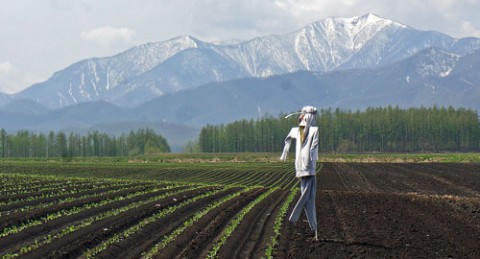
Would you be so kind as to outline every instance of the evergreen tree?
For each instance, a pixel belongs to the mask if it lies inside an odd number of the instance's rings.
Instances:
[[[132,132],[127,136],[123,133],[119,138],[95,131],[83,136],[77,133],[72,132],[68,134],[61,132],[56,132],[50,131],[47,135],[41,134],[35,134],[28,131],[19,131],[13,135],[9,135],[4,129],[0,129],[0,157],[87,157],[94,156],[98,157],[107,156],[126,156],[133,155],[154,154],[166,152],[170,152],[170,146],[165,138],[157,134],[152,129],[140,129],[136,132]]]
[[[319,149],[323,152],[427,152],[450,151],[479,151],[480,125],[478,114],[472,110],[437,107],[425,108],[426,107],[404,109],[388,106],[389,107],[368,108],[364,111],[349,111],[325,109],[320,110],[317,119],[320,134],[319,139]],[[296,126],[296,118],[292,117],[285,119],[283,113],[277,118],[268,115],[251,121],[242,120],[224,125],[208,125],[202,128],[198,140],[199,150],[203,152],[279,152],[283,146],[283,140],[291,127]]]

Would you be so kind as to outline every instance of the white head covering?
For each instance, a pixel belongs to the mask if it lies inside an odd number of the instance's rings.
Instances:
[[[315,123],[315,119],[317,112],[317,111],[316,107],[310,106],[304,106],[301,110],[301,114],[303,114],[304,118],[304,119],[306,122],[305,128],[307,132],[309,128],[309,127],[314,125]]]
[[[302,111],[292,113],[284,117],[287,118],[293,116],[291,115],[302,114],[303,116],[304,121],[305,119],[305,127],[304,132],[305,136],[308,136],[310,126],[313,126],[315,124],[315,120],[317,112],[317,108],[313,106],[305,106],[300,110]]]
[[[304,106],[300,111],[289,114],[284,118],[288,118],[294,115],[299,114],[305,114],[310,113],[308,114],[316,115],[317,113],[317,108],[313,106]]]
[[[308,136],[309,132],[310,126],[313,126],[315,123],[315,119],[317,112],[317,111],[316,107],[310,106],[304,106],[301,110],[301,114],[303,115],[303,119],[306,123],[305,124],[304,132],[305,136]]]

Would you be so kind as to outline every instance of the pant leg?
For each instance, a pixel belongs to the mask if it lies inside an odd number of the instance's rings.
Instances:
[[[316,184],[316,176],[308,176],[306,177],[302,177],[300,183],[301,191],[301,195],[294,208],[291,214],[289,219],[292,223],[296,223],[300,216],[303,209],[305,210],[309,224],[312,230],[315,230],[317,226],[316,211],[315,206]]]
[[[313,231],[317,229],[316,205],[316,188],[317,190],[316,178],[317,177],[313,176],[309,183],[310,190],[309,194],[309,198],[305,204],[304,206],[304,210],[311,229]]]

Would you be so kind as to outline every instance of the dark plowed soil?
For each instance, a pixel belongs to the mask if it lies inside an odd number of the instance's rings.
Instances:
[[[145,190],[147,188],[141,187],[132,188],[124,190],[119,191],[114,193],[110,193],[95,197],[89,197],[85,199],[71,200],[73,201],[64,203],[37,209],[28,213],[23,212],[21,211],[7,215],[2,217],[2,221],[0,223],[0,229],[2,229],[9,225],[19,225],[24,224],[33,219],[38,219],[46,216],[51,213],[62,210],[67,210],[76,207],[81,207],[87,204],[99,202],[106,199],[122,196],[126,196],[130,193],[132,193]]]
[[[274,258],[480,258],[480,164],[406,163],[323,163],[317,178],[318,184],[317,197],[318,238],[316,242],[303,214],[295,226],[287,220],[296,201],[294,201],[284,219],[278,244],[275,248]],[[23,257],[30,258],[76,258],[89,249],[146,218],[170,206],[219,187],[205,187],[194,191],[184,191],[181,196],[166,198],[102,220],[33,251]],[[204,258],[235,215],[269,188],[259,187],[230,200],[209,212],[193,225],[187,228],[155,256],[159,258]],[[252,208],[219,251],[220,258],[264,258],[265,249],[273,234],[274,220],[289,191],[280,188]],[[198,200],[147,226],[141,231],[110,247],[98,257],[102,258],[139,258],[142,251],[146,251],[207,205],[239,189],[223,190],[214,196]],[[0,255],[19,249],[25,243],[29,244],[45,235],[54,233],[85,218],[153,196],[167,191],[159,192],[119,201],[101,207],[89,209],[81,213],[62,217],[0,239]],[[280,181],[285,185],[299,184],[295,178],[292,165],[291,178],[285,178],[286,170],[281,175],[263,174],[235,176],[237,180],[258,182],[267,185]],[[50,208],[32,210],[30,215],[4,216],[4,226],[39,217],[57,209],[80,205],[91,200],[85,199]]]
[[[267,190],[265,189],[254,189],[239,196],[219,206],[203,217],[195,224],[186,230],[172,243],[171,243],[157,255],[157,258],[204,258],[215,241],[232,218],[245,206],[250,202]]]
[[[32,227],[18,233],[10,235],[6,237],[0,238],[0,246],[2,249],[0,252],[8,252],[11,250],[19,249],[23,243],[28,243],[33,241],[37,237],[47,234],[55,233],[54,231],[84,219],[104,212],[112,209],[128,205],[130,203],[139,201],[163,194],[170,191],[183,189],[186,187],[178,187],[168,190],[161,190],[143,195],[141,195],[128,199],[121,200],[98,207],[94,208],[88,209],[80,213],[64,216],[37,226]]]
[[[113,235],[126,229],[145,218],[155,213],[168,207],[216,188],[217,187],[208,187],[184,192],[172,197],[168,197],[154,202],[143,205],[135,209],[126,211],[114,216],[103,219],[70,234],[64,237],[38,249],[33,253],[26,254],[24,258],[36,258],[40,257],[57,258],[75,258],[81,255],[84,250],[91,248],[99,244],[101,240],[107,239]]]
[[[240,190],[240,188],[232,188],[199,200],[186,206],[176,210],[171,214],[152,223],[146,226],[141,230],[125,239],[121,242],[111,247],[102,253],[98,255],[98,258],[140,258],[142,252],[146,251],[160,241],[168,234],[180,226],[197,212],[205,208],[209,204],[228,195]]]
[[[277,258],[480,258],[480,199],[478,186],[471,182],[480,182],[480,165],[463,165],[459,166],[431,164],[326,164],[318,177],[317,208],[319,239],[316,243],[303,215],[297,226],[285,220],[285,228],[278,247]]]
[[[152,185],[149,185],[129,184],[130,185],[118,186],[107,186],[98,188],[98,187],[87,188],[79,190],[77,187],[78,192],[74,193],[69,193],[69,189],[65,189],[65,194],[57,195],[51,197],[37,198],[39,199],[21,201],[6,205],[0,206],[0,211],[7,211],[28,206],[35,205],[41,203],[46,203],[68,198],[84,196],[85,195],[97,194],[114,190],[132,188],[147,188]],[[37,195],[26,196],[31,198]]]
[[[273,232],[274,222],[282,203],[288,194],[288,191],[284,190],[276,190],[266,198],[256,205],[252,209],[245,217],[235,231],[235,235],[231,236],[226,244],[222,246],[218,254],[220,258],[262,258],[265,254],[269,242],[274,233]]]

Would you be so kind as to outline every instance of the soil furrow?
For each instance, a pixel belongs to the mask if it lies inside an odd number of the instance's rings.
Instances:
[[[267,190],[263,188],[251,190],[225,203],[211,211],[192,226],[185,230],[182,234],[177,237],[175,241],[163,249],[155,258],[204,258],[217,237],[232,218],[247,204]]]
[[[108,238],[116,233],[124,230],[152,214],[173,205],[200,194],[214,188],[210,187],[207,187],[181,193],[173,197],[169,197],[143,205],[135,209],[126,211],[119,214],[96,222],[86,227],[72,233],[47,245],[43,246],[31,253],[24,255],[24,258],[36,258],[40,257],[57,258],[71,258],[80,256],[84,250],[91,248],[99,244],[101,240]]]
[[[87,204],[96,203],[108,199],[126,195],[140,191],[145,190],[142,186],[137,188],[129,189],[117,192],[94,197],[90,197],[83,199],[79,199],[64,203],[36,209],[27,213],[21,211],[19,212],[8,215],[2,217],[2,221],[0,224],[0,230],[11,225],[21,225],[22,223],[26,223],[30,220],[44,217],[51,213],[57,212],[57,211],[70,209],[76,207],[81,207]]]
[[[139,232],[130,236],[126,239],[98,255],[98,258],[137,258],[141,257],[141,253],[146,251],[157,243],[161,241],[162,238],[170,233],[175,229],[179,227],[196,212],[204,208],[214,201],[224,197],[239,190],[239,188],[232,188],[207,197],[179,209],[172,214],[160,219],[155,222],[148,225]]]
[[[35,238],[43,236],[43,235],[56,233],[56,231],[68,225],[74,224],[84,219],[101,213],[112,209],[124,206],[128,204],[150,198],[171,191],[185,189],[186,185],[167,190],[161,190],[143,195],[141,195],[128,199],[118,201],[94,208],[88,209],[80,213],[64,216],[37,226],[32,227],[20,232],[0,239],[0,247],[2,247],[2,252],[7,252],[13,249],[18,249],[28,243],[32,243]]]
[[[227,242],[221,248],[218,254],[219,258],[260,258],[264,256],[267,245],[273,235],[273,229],[276,213],[289,192],[284,190],[276,190],[254,207],[252,209],[244,218]]]

